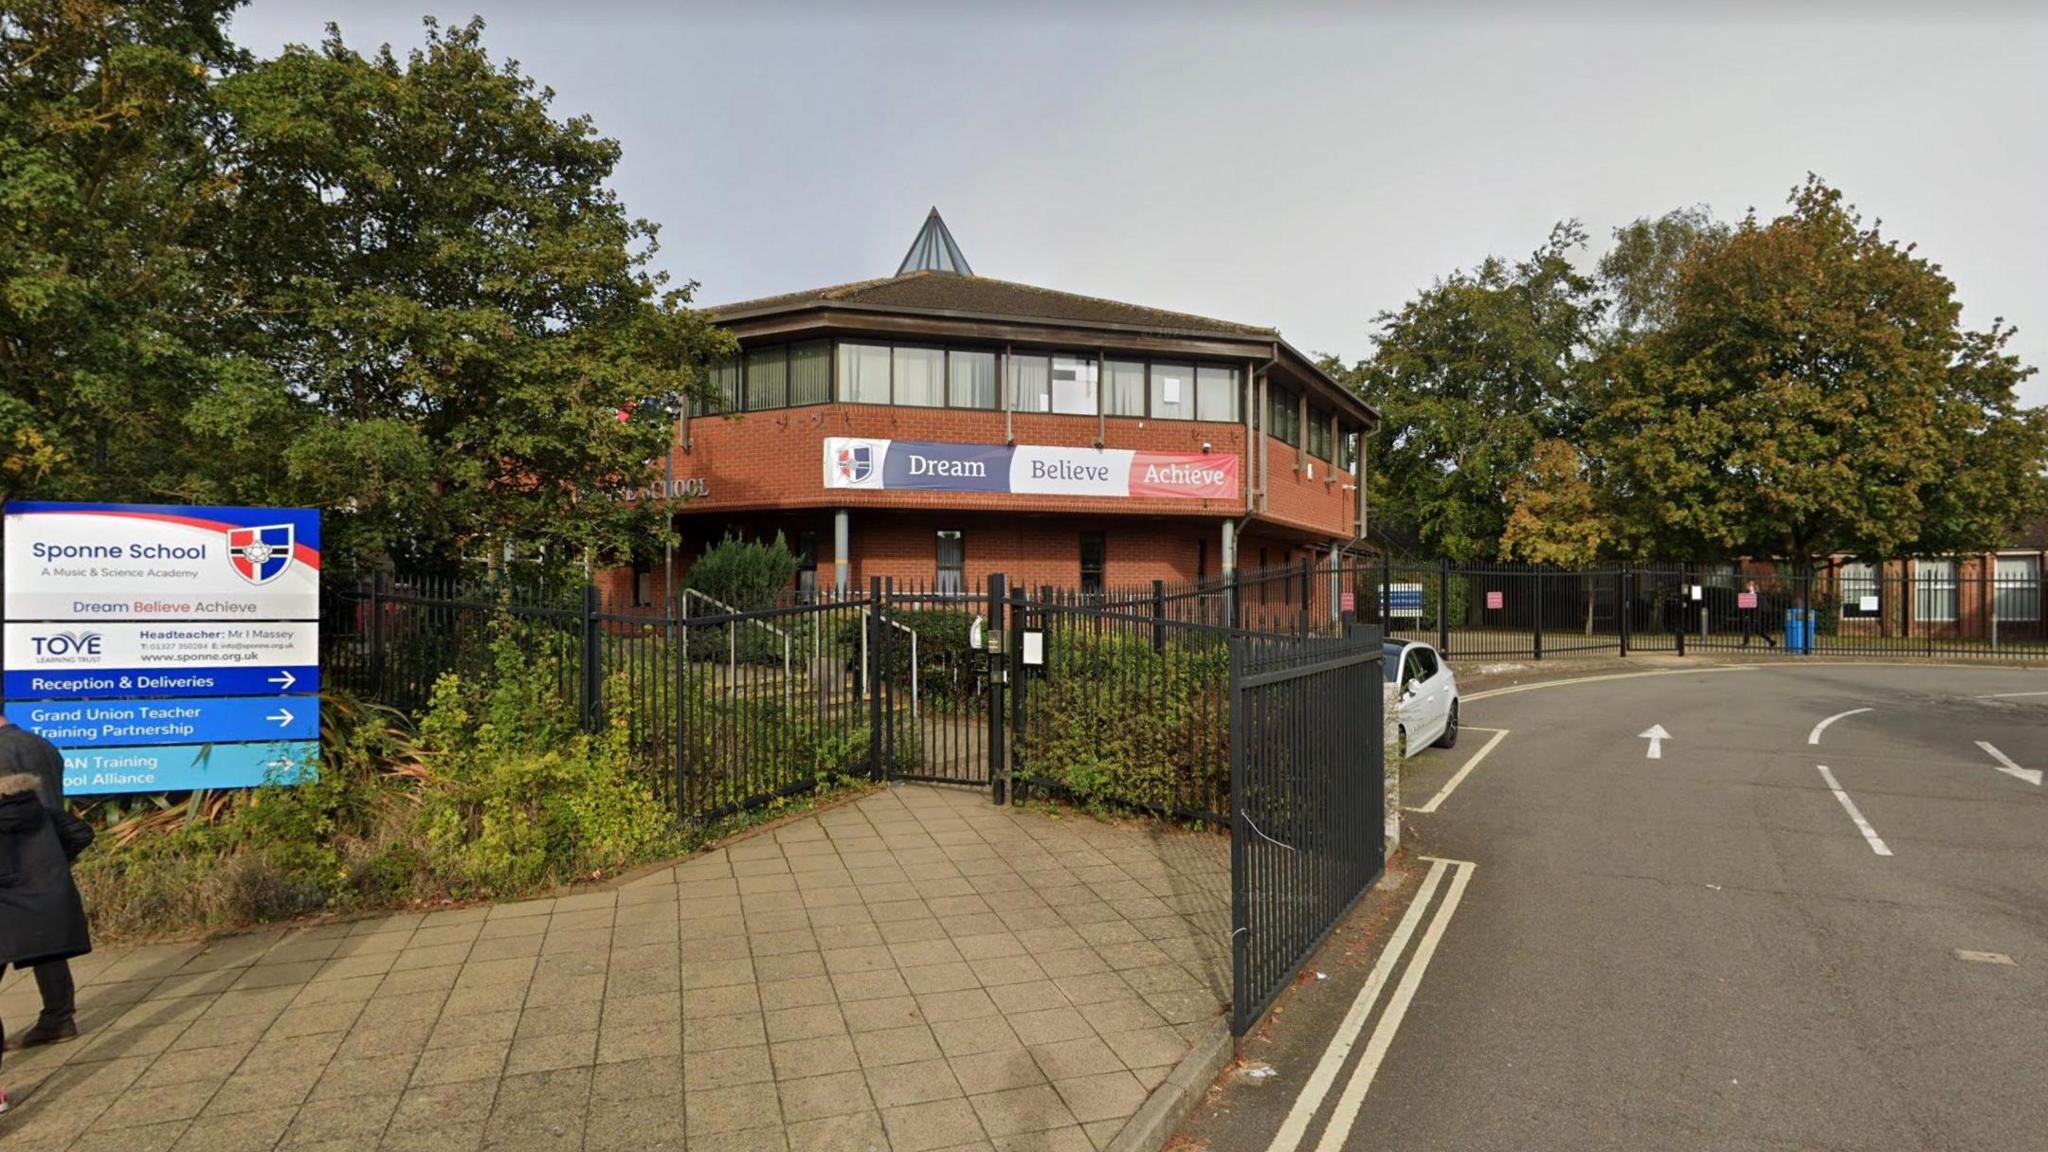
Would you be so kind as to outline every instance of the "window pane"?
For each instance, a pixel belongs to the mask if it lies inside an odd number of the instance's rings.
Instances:
[[[1842,565],[1839,575],[1841,614],[1845,619],[1874,618],[1879,616],[1879,582],[1876,566],[1867,562],[1850,562]]]
[[[1103,393],[1104,412],[1108,415],[1143,417],[1146,413],[1146,365],[1142,362],[1120,361],[1106,361],[1106,376]]]
[[[699,401],[694,412],[698,415],[739,411],[739,362],[737,358],[728,358],[710,366],[709,375],[713,396],[709,402]]]
[[[746,375],[745,388],[746,408],[750,411],[786,407],[788,398],[786,349],[780,346],[765,349],[749,350],[746,354]]]
[[[2035,556],[2009,556],[1997,558],[1994,603],[1997,618],[2002,622],[2038,622],[2041,618],[2042,591],[2040,558]]]
[[[1311,408],[1308,414],[1308,424],[1305,430],[1308,451],[1314,457],[1327,461],[1332,458],[1331,425],[1328,413]]]
[[[1340,456],[1339,461],[1340,467],[1347,472],[1353,471],[1357,462],[1360,433],[1354,429],[1347,429],[1340,434],[1339,442]]]
[[[954,351],[949,354],[949,403],[956,407],[992,409],[996,407],[996,358],[994,352]]]
[[[1066,356],[1053,356],[1051,367],[1052,407],[1054,412],[1062,414],[1097,415],[1097,365],[1095,359]]]
[[[942,530],[937,533],[935,592],[942,594],[960,594],[964,592],[964,540],[961,532]]]
[[[1150,379],[1151,414],[1154,418],[1187,420],[1195,417],[1194,389],[1195,377],[1193,364],[1155,363],[1151,364]]]
[[[885,346],[858,344],[840,344],[839,352],[840,400],[848,402],[878,404],[890,403],[891,348]]]
[[[827,403],[831,400],[830,357],[830,344],[823,342],[792,345],[789,350],[789,403],[793,406]]]
[[[1197,417],[1203,421],[1234,422],[1240,419],[1238,399],[1239,391],[1239,372],[1234,368],[1204,365],[1197,368]]]
[[[1105,586],[1106,554],[1106,542],[1103,534],[1084,534],[1080,541],[1080,590],[1085,594],[1102,594]]]
[[[899,405],[922,406],[943,406],[945,402],[945,355],[943,350],[935,349],[897,347],[895,351],[894,402]]]
[[[1955,621],[1956,607],[1956,579],[1955,562],[1948,560],[1916,561],[1915,566],[1915,584],[1916,618],[1921,621],[1939,623]]]
[[[1300,447],[1300,417],[1298,396],[1287,388],[1269,387],[1268,434],[1291,446]]]
[[[1033,412],[1051,412],[1050,371],[1048,358],[1044,356],[1014,355],[1010,357],[1010,407],[1016,411]]]

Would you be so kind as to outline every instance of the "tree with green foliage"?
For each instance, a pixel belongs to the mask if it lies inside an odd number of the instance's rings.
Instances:
[[[1655,219],[1642,218],[1613,231],[1613,245],[1598,261],[1598,280],[1611,305],[1609,314],[1617,339],[1664,327],[1674,319],[1676,289],[1680,268],[1703,245],[1726,237],[1729,229],[1702,206],[1675,210]]]
[[[324,43],[258,62],[231,45],[224,26],[235,4],[29,0],[0,9],[0,194],[8,222],[0,238],[0,494],[9,497],[309,504],[329,510],[327,546],[338,562],[363,559],[439,568],[515,546],[565,563],[614,554],[666,532],[658,507],[610,495],[643,482],[668,444],[685,398],[704,388],[701,365],[732,350],[732,340],[687,307],[692,285],[671,288],[650,270],[656,227],[630,216],[608,185],[621,151],[584,117],[557,118],[550,91],[485,52],[480,21],[445,31],[429,20],[422,49],[358,54],[332,28]]]
[[[267,367],[277,380],[210,394],[201,414],[224,444],[259,445],[274,427],[291,429],[275,453],[289,490],[312,504],[348,508],[342,545],[356,552],[432,562],[512,544],[578,558],[661,533],[657,507],[612,500],[606,492],[643,480],[647,461],[666,451],[684,395],[696,384],[690,366],[729,351],[730,339],[686,307],[691,286],[669,289],[645,268],[655,249],[655,225],[631,217],[607,185],[621,152],[584,117],[554,118],[551,92],[484,51],[481,21],[445,31],[428,20],[425,46],[401,59],[387,47],[368,57],[349,49],[335,29],[318,48],[295,47],[219,84],[238,196],[219,241],[239,275],[243,306],[222,317],[221,337]]]
[[[2017,523],[2043,506],[2042,462],[2048,458],[2048,413],[2020,408],[2014,389],[2031,371],[2004,350],[2012,331],[1999,320],[1988,333],[1964,330],[1953,285],[1938,267],[1880,233],[1819,178],[1811,178],[1790,196],[1790,211],[1766,222],[1752,213],[1726,234],[1702,234],[1677,263],[1669,315],[1655,329],[1612,350],[1589,390],[1598,408],[1586,438],[1633,538],[1666,555],[1774,556],[1803,561],[1840,552],[1872,556],[1997,547]]]
[[[180,500],[203,497],[211,461],[186,449],[194,402],[244,370],[208,338],[206,317],[232,304],[232,293],[199,233],[225,209],[231,189],[208,150],[221,128],[209,96],[212,76],[248,63],[227,38],[224,23],[235,2],[11,0],[0,9],[0,267],[0,497]]]
[[[1589,566],[1601,557],[1611,535],[1601,493],[1588,475],[1586,463],[1576,448],[1564,440],[1552,439],[1537,445],[1530,472],[1511,481],[1505,494],[1510,507],[1499,550],[1503,559],[1518,559],[1536,564],[1569,568]]]
[[[1509,514],[1508,488],[1531,470],[1540,443],[1572,432],[1582,418],[1573,385],[1604,311],[1593,280],[1574,266],[1571,256],[1586,236],[1574,221],[1557,225],[1544,245],[1519,263],[1489,257],[1476,270],[1453,272],[1395,312],[1382,313],[1373,355],[1343,374],[1352,387],[1383,413],[1379,442],[1371,456],[1372,505],[1390,535],[1461,563],[1497,557]]]

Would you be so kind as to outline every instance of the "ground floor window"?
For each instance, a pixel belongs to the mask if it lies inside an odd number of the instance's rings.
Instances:
[[[817,535],[815,531],[804,531],[797,534],[795,556],[798,564],[797,575],[797,590],[800,603],[815,603],[817,588]]]
[[[2042,570],[2040,556],[1999,556],[1996,565],[1994,603],[1997,619],[2009,622],[2038,622],[2041,618],[2042,590]]]
[[[963,594],[965,590],[964,571],[964,535],[958,530],[939,530],[936,535],[936,577],[934,591],[940,594],[951,595]]]
[[[1080,591],[1086,595],[1101,595],[1105,590],[1106,554],[1106,537],[1100,533],[1087,533],[1080,537]]]
[[[1841,564],[1838,578],[1841,615],[1843,619],[1862,619],[1875,618],[1880,615],[1881,596],[1877,566],[1869,562],[1854,561]]]
[[[1922,560],[1914,562],[1915,594],[1915,616],[1918,621],[1933,623],[1947,623],[1956,621],[1957,601],[1957,574],[1955,560]]]
[[[632,602],[634,607],[651,607],[654,603],[655,575],[651,561],[636,557],[632,566],[633,582]]]

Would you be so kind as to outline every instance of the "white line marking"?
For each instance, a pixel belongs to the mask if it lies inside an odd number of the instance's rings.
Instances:
[[[1959,960],[2007,966],[2017,966],[2009,955],[1993,952],[1961,949],[1957,949],[1953,952]]]
[[[1434,813],[1472,771],[1510,732],[1506,729],[1497,729],[1495,733],[1438,791],[1428,802],[1421,806],[1408,806],[1405,810],[1420,813]]]
[[[1661,759],[1661,752],[1662,742],[1672,737],[1659,723],[1639,734],[1638,738],[1647,738],[1649,742],[1646,754],[1646,759]]]
[[[1450,863],[1435,861],[1391,938],[1385,946],[1368,977],[1269,1146],[1268,1152],[1295,1152],[1305,1136],[1310,1123],[1351,1052],[1378,997],[1380,990],[1384,987]]]
[[[1460,695],[1461,700],[1468,702],[1500,696],[1560,686],[1638,678],[1716,673],[1734,673],[1760,671],[1773,666],[1759,665],[1718,665],[1684,669],[1670,669],[1608,674],[1543,681],[1484,690]]]
[[[1871,707],[1863,707],[1849,710],[1827,717],[1816,724],[1809,734],[1808,741],[1809,745],[1818,745],[1822,734],[1829,727],[1837,721],[1847,717],[1872,711]]]
[[[1818,770],[1836,797],[1871,847],[1874,853],[1880,856],[1891,856],[1892,852],[1886,845],[1840,785],[1827,765],[1819,765]]]
[[[2044,773],[2038,769],[2023,769],[1992,744],[1982,740],[1974,742],[1998,763],[1993,766],[1998,770],[2039,787],[2042,783]]]
[[[2013,692],[1992,694],[1975,697],[1978,699],[1985,700],[2042,696],[2048,696],[2048,691],[2024,691],[2022,692]]]
[[[1366,1096],[1451,918],[1477,866],[1463,861],[1454,876],[1448,892],[1407,967],[1344,1090],[1317,1147],[1317,1152],[1339,1152],[1347,1141]]]

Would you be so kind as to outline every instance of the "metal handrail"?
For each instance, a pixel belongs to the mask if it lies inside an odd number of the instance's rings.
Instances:
[[[919,716],[919,670],[918,635],[914,628],[895,620],[884,618],[882,622],[910,636],[910,664],[911,717],[914,722]],[[868,650],[868,629],[864,626],[861,633],[862,647],[862,665],[865,679],[872,667]],[[875,616],[872,609],[862,608],[863,618]]]
[[[788,685],[792,667],[792,638],[790,633],[759,619],[745,616],[735,607],[695,589],[683,588],[682,593],[683,619],[683,659],[686,667],[689,659],[689,603],[692,597],[702,601],[725,613],[739,618],[728,623],[747,623],[764,629],[782,639],[784,651],[784,687]],[[736,629],[728,628],[729,660],[729,683],[737,689]]]

